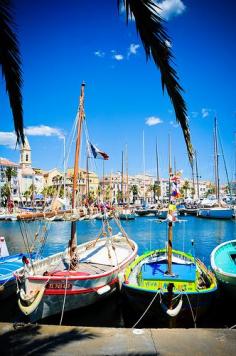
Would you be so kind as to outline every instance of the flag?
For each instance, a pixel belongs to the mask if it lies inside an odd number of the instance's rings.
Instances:
[[[109,157],[106,153],[102,151],[97,147],[90,142],[90,147],[92,155],[95,159],[99,159],[108,160],[109,158]]]

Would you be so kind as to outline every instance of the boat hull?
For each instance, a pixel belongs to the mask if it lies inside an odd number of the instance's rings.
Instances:
[[[232,240],[223,243],[219,245],[212,251],[211,256],[211,267],[214,272],[219,283],[220,289],[225,292],[231,297],[236,297],[236,240]]]
[[[128,240],[123,236],[115,235],[111,243],[107,244],[107,238],[101,238],[98,242],[95,240],[82,244],[77,247],[77,252],[80,259],[75,270],[61,267],[67,262],[68,250],[64,252],[54,255],[35,263],[33,268],[31,268],[32,275],[28,271],[28,275],[20,286],[20,290],[18,302],[20,308],[23,313],[28,316],[32,323],[41,319],[68,311],[85,307],[94,303],[110,295],[119,285],[118,281],[122,282],[125,268],[134,260],[137,254],[137,246],[132,240]]]
[[[138,257],[125,271],[125,280],[122,286],[122,293],[133,309],[141,315],[148,312],[149,318],[161,321],[180,320],[193,320],[193,314],[198,316],[198,318],[205,314],[210,306],[217,291],[217,286],[215,277],[205,266],[201,261],[196,259],[190,255],[180,251],[173,250],[172,259],[172,274],[167,273],[168,269],[167,253],[165,249],[162,249],[148,252],[143,255]]]
[[[206,209],[206,208],[204,209],[200,209],[198,210],[198,214],[197,216],[201,218],[216,219],[232,219],[233,215],[233,209],[210,209],[212,208]]]
[[[130,213],[127,214],[123,213],[119,215],[119,219],[122,220],[134,220],[135,218],[135,214],[128,214]]]

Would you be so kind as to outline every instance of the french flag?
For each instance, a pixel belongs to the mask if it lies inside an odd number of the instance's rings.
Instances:
[[[97,147],[91,143],[90,142],[90,146],[91,152],[92,154],[95,159],[99,159],[108,160],[109,158],[109,157],[106,153],[102,151]]]

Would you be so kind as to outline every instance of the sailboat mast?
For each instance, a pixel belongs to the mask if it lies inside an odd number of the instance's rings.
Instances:
[[[157,177],[156,175],[157,181],[157,195],[159,199],[160,186],[160,182],[159,169],[159,161],[158,154],[157,141],[157,137],[156,140],[156,171]]]
[[[219,205],[220,202],[219,189],[219,162],[218,145],[217,128],[217,121],[215,117],[214,124],[214,144],[215,162],[215,179],[216,193],[216,197]]]
[[[124,153],[122,149],[122,160],[121,175],[121,189],[122,197],[121,201],[122,199],[122,205],[124,202]]]
[[[144,129],[143,132],[143,171],[144,179],[143,183],[144,189],[144,203],[146,206],[146,170],[145,155],[145,142]]]
[[[72,197],[72,210],[74,210],[75,209],[76,201],[78,186],[78,177],[79,161],[81,142],[82,125],[84,118],[85,114],[84,113],[84,91],[85,83],[83,82],[81,86],[81,90],[79,102],[79,111],[77,114],[78,119],[77,124],[77,132],[76,147],[75,151],[74,170],[73,182]],[[76,228],[76,222],[72,220],[71,229],[70,250],[70,255],[72,258],[74,250],[77,245]]]
[[[168,274],[171,275],[172,275],[172,249],[173,231],[173,225],[172,220],[169,220],[168,223],[168,252],[167,250],[168,256]],[[169,134],[169,206],[171,203],[171,179],[172,173],[171,156],[171,138]],[[170,206],[169,209],[168,214],[172,214],[172,209],[170,212]]]
[[[129,191],[128,180],[129,182],[128,177],[128,147],[126,143],[126,202],[129,206]]]
[[[200,198],[199,185],[199,181],[198,168],[197,153],[196,149],[195,151],[195,163],[196,175],[197,191],[197,196],[198,200]]]
[[[169,204],[171,200],[171,182],[172,170],[172,166],[171,151],[171,137],[169,133]]]

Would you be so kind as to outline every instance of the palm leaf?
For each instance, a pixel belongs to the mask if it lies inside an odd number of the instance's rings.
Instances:
[[[181,125],[188,152],[189,159],[192,164],[193,152],[188,122],[186,104],[182,95],[183,90],[179,83],[179,79],[175,69],[170,65],[174,58],[169,45],[170,39],[165,30],[163,25],[164,21],[159,15],[156,10],[157,4],[152,0],[117,0],[119,9],[124,4],[126,11],[126,16],[127,22],[130,17],[134,17],[136,23],[136,27],[141,39],[146,55],[148,60],[152,55],[152,57],[161,74],[162,90],[166,89],[174,108],[177,122]]]
[[[22,98],[21,91],[22,83],[21,62],[19,49],[18,42],[17,38],[13,30],[14,24],[13,19],[11,13],[12,12],[10,0],[0,0],[0,64],[2,67],[2,74],[5,79],[6,89],[9,99],[14,121],[15,130],[17,137],[17,141],[20,142],[20,139],[24,144],[23,119]]]

